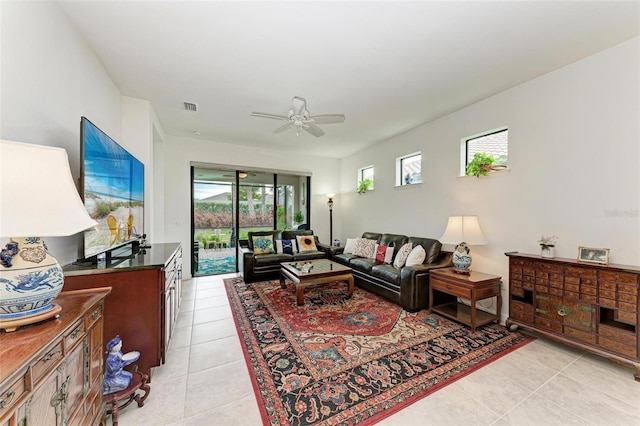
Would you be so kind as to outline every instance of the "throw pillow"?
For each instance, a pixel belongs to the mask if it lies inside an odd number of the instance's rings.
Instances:
[[[298,248],[300,252],[309,251],[317,251],[317,248],[315,242],[315,238],[312,236],[296,236]]]
[[[418,244],[413,249],[410,253],[407,259],[406,258],[405,266],[415,266],[419,265],[423,263],[426,257],[426,252],[422,246]]]
[[[399,250],[394,261],[393,266],[398,268],[402,268],[404,266],[407,259],[412,250],[412,244],[410,243],[405,243]]]
[[[375,259],[375,250],[376,240],[362,238],[358,238],[353,252],[354,255],[366,258]]]
[[[276,252],[278,253],[287,254],[291,254],[298,253],[296,241],[294,240],[276,240]]]
[[[376,244],[375,249],[375,259],[377,262],[381,262],[389,264],[391,263],[393,257],[394,247]]]
[[[347,239],[344,250],[343,251],[344,254],[349,254],[353,253],[357,240],[357,238],[347,238]]]
[[[254,254],[258,255],[261,254],[271,254],[275,253],[273,245],[273,238],[272,234],[267,236],[253,236],[252,238],[254,250]]]

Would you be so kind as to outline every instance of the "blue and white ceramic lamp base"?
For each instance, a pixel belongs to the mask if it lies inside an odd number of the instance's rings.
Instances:
[[[46,313],[53,309],[53,301],[62,290],[64,282],[64,276],[61,266],[47,251],[42,239],[38,237],[13,238],[2,251],[2,263],[0,267],[0,322],[23,319],[29,317],[46,318]]]

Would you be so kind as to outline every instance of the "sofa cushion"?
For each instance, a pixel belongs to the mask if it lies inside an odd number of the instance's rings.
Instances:
[[[373,266],[371,270],[371,275],[384,280],[395,284],[400,286],[401,278],[401,269],[389,264],[379,264]]]
[[[252,240],[254,248],[254,254],[258,255],[265,254],[271,254],[275,253],[273,241],[273,235],[257,236],[252,236]]]
[[[313,236],[309,236],[299,235],[296,238],[299,252],[316,251],[317,251],[317,247],[315,243],[315,240]]]
[[[409,240],[413,245],[419,244],[425,249],[426,255],[425,261],[422,263],[428,264],[437,262],[440,256],[442,245],[438,240],[428,238],[414,237],[410,237]]]
[[[398,268],[402,268],[405,264],[408,257],[411,252],[413,247],[411,243],[409,242],[408,242],[401,247],[395,257],[395,259],[393,265],[394,266]]]
[[[354,259],[359,258],[359,257],[352,254],[349,254],[342,253],[334,255],[332,259],[337,262],[346,265],[350,265],[351,260]]]
[[[422,246],[418,244],[413,248],[406,261],[404,266],[414,266],[421,265],[424,261],[426,257],[426,252]]]
[[[373,259],[375,256],[375,250],[376,240],[363,238],[357,239],[355,247],[353,251],[353,254],[360,257]]]
[[[394,257],[391,259],[393,260],[402,246],[409,241],[407,235],[393,234],[383,234],[380,239],[379,245],[380,244],[387,246],[394,246]]]
[[[385,246],[380,244],[376,244],[375,249],[375,261],[382,263],[388,263],[388,264],[392,263],[393,255],[394,251],[394,247]]]
[[[295,239],[291,240],[283,240],[275,240],[276,246],[276,252],[279,253],[289,254],[293,255],[293,254],[298,252],[297,243]]]
[[[347,240],[344,248],[343,253],[348,254],[352,254],[358,239],[356,238],[347,238]]]
[[[276,264],[284,262],[289,262],[294,260],[293,256],[286,254],[281,254],[275,253],[277,254],[270,254],[254,255],[254,264],[256,267],[268,265]]]
[[[274,241],[282,238],[281,235],[281,231],[277,230],[272,230],[270,231],[252,231],[248,233],[248,239],[247,237],[248,245],[249,249],[253,251],[254,249],[253,240],[253,236],[266,236],[271,235]]]
[[[370,273],[373,266],[376,265],[376,261],[374,259],[359,257],[351,259],[349,266],[354,269],[367,273]]]

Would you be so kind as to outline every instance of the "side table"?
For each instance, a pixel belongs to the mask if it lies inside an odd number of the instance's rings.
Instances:
[[[150,387],[147,383],[149,376],[138,371],[132,371],[133,376],[128,387],[120,391],[109,394],[103,396],[107,411],[107,414],[111,414],[113,426],[118,426],[118,414],[119,410],[123,409],[130,405],[133,401],[137,401],[138,407],[142,407],[150,391]],[[138,389],[144,391],[144,396],[136,393]]]
[[[429,310],[437,313],[471,327],[471,331],[475,332],[477,327],[500,319],[501,303],[501,277],[480,272],[473,271],[468,275],[455,273],[453,268],[442,268],[429,271],[430,278],[429,283]],[[456,301],[433,306],[434,296],[434,291],[440,292],[470,300],[470,307]],[[476,301],[496,297],[497,301],[496,315],[476,309]]]

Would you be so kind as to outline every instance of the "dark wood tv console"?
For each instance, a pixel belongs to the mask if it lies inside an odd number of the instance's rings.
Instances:
[[[123,351],[138,351],[142,354],[136,364],[141,372],[151,377],[151,369],[164,363],[169,342],[173,332],[179,309],[182,279],[182,249],[180,243],[153,244],[150,248],[141,250],[138,254],[128,259],[115,261],[110,265],[84,265],[72,264],[64,266],[65,281],[63,291],[102,287],[111,287],[113,292],[105,299],[103,340],[105,344],[117,334],[123,339]]]
[[[580,263],[575,260],[559,258],[550,259],[532,255],[511,252],[506,254],[509,258],[509,315],[507,326],[513,325],[532,330],[542,335],[608,358],[634,368],[636,381],[640,381],[640,351],[638,307],[639,303],[640,267],[610,264],[604,265]]]

